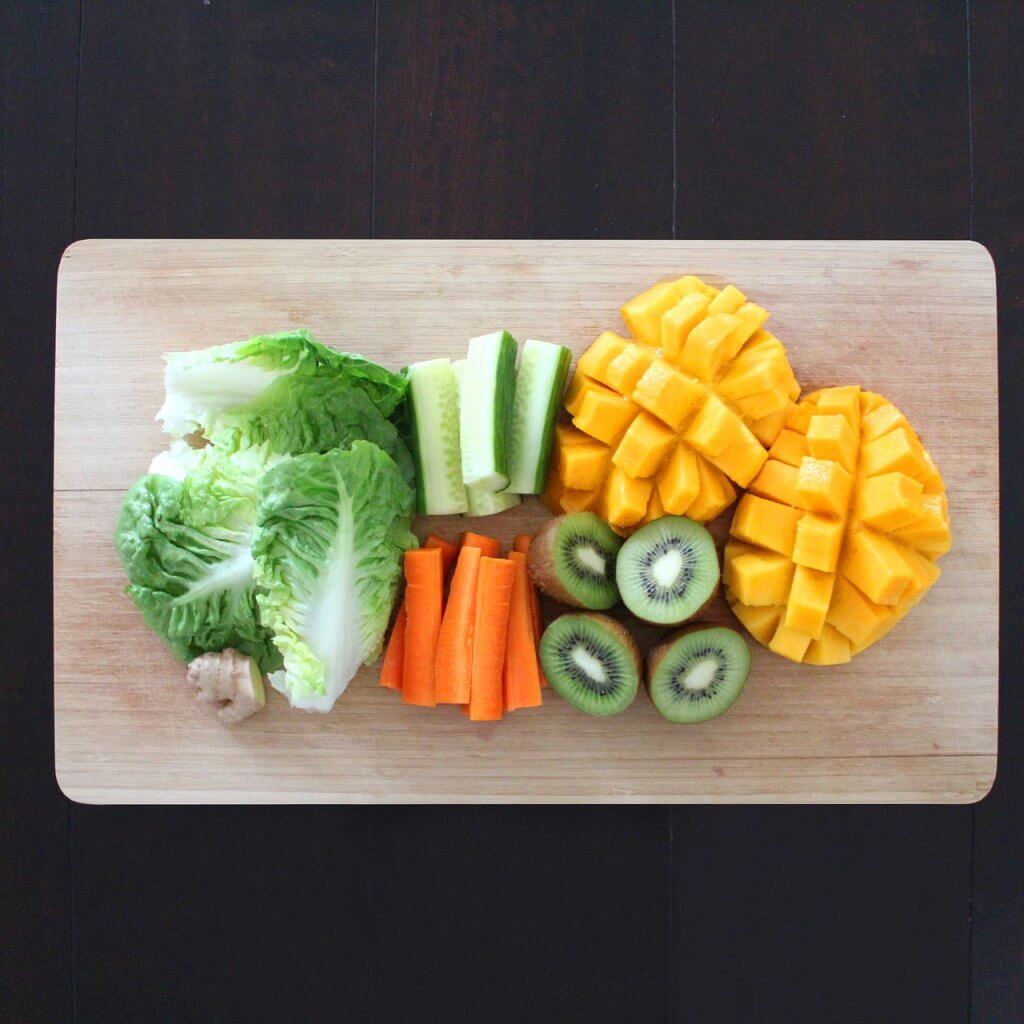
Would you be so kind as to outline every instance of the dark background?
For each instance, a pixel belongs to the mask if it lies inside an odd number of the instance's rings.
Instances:
[[[1024,5],[1010,0],[902,3],[610,2],[448,3],[24,0],[2,3],[3,84],[0,625],[0,1021],[115,1024],[325,1021],[842,1022],[1017,1022],[1024,1019],[1024,818],[1024,699],[1020,675],[1019,394],[1024,372],[1024,124]],[[86,236],[840,238],[975,238],[988,246],[998,264],[1004,499],[1002,690],[999,780],[977,807],[807,808],[94,808],[69,804],[56,788],[52,766],[51,499],[54,277],[63,247]]]

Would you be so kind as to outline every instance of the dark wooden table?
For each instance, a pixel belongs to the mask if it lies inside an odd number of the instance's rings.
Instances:
[[[1024,379],[1024,129],[1024,5],[1008,0],[903,3],[609,2],[263,2],[11,0],[3,4],[2,417],[0,768],[0,1020],[14,1024],[204,1024],[307,1021],[856,1022],[1018,1022],[1024,1019],[1024,692],[1021,688],[1020,384]],[[1004,577],[1000,771],[993,794],[975,808],[399,808],[99,809],[69,804],[56,789],[52,767],[50,579],[54,275],[62,248],[83,236],[977,238],[992,249],[999,276],[1003,395]],[[96,416],[117,418],[97,394]]]

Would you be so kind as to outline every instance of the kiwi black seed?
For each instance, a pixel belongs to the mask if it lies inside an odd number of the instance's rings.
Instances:
[[[546,628],[541,641],[540,656],[544,671],[553,689],[565,700],[579,710],[593,716],[603,717],[618,714],[631,704],[637,693],[641,671],[641,656],[635,641],[622,624],[605,615],[589,613],[563,614]]]
[[[705,607],[717,591],[720,575],[718,556],[712,537],[702,525],[681,516],[664,516],[644,526],[625,541],[616,560],[616,579],[621,597],[627,608],[641,619],[658,625],[677,625],[693,617]]]
[[[736,631],[723,627],[706,627],[697,625],[677,631],[658,644],[648,655],[646,669],[646,683],[651,700],[662,716],[675,723],[699,723],[721,715],[733,704],[742,691],[749,675],[750,657],[746,643]]]
[[[616,558],[622,544],[621,538],[602,520],[589,511],[553,518],[534,537],[529,550],[529,571],[533,582],[545,592],[557,600],[576,607],[600,610],[609,609],[618,602],[619,595],[615,580]]]

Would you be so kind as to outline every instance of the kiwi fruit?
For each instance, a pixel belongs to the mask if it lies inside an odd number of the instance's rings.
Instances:
[[[552,688],[566,701],[579,710],[593,716],[604,717],[618,714],[633,702],[639,686],[642,664],[640,652],[633,638],[623,625],[607,615],[588,613],[563,614],[550,624],[543,634],[540,646],[540,658],[546,676]]]
[[[716,594],[720,578],[718,555],[711,534],[701,525],[682,516],[664,516],[642,527],[624,542],[616,560],[616,580],[621,597],[627,608],[640,619],[659,625],[676,625],[696,616]]]
[[[615,580],[616,557],[623,542],[602,519],[589,512],[582,512],[550,519],[532,540],[529,550],[529,572],[532,580],[543,591],[560,602],[576,607],[598,610],[609,609],[620,600]]]
[[[736,631],[725,627],[711,627],[696,625],[672,633],[650,651],[647,658],[645,681],[651,701],[662,716],[674,723],[700,723],[719,716],[731,707],[744,688],[750,670],[750,655],[746,643]]]

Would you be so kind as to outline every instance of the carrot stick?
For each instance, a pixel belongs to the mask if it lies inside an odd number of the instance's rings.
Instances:
[[[393,626],[381,668],[379,682],[381,686],[402,691],[403,664],[404,660],[407,613],[405,602],[403,599]]]
[[[530,584],[527,573],[527,556],[521,552],[513,551],[508,558],[516,567],[508,619],[508,625],[503,668],[503,692],[504,710],[508,712],[523,708],[540,706],[542,702],[537,652],[534,637],[530,596]]]
[[[501,551],[500,542],[493,538],[471,532],[465,532],[462,536],[462,546],[471,546],[480,548],[484,556],[492,558],[499,558]]]
[[[401,691],[405,644],[405,633],[407,621],[407,611],[403,595],[388,643],[382,664],[379,682],[381,686]],[[431,533],[422,546],[429,548],[439,548],[442,553],[442,560],[444,572],[447,577],[459,549],[454,545]]]
[[[443,617],[435,654],[436,703],[466,704],[470,701],[473,646],[473,633],[479,572],[482,553],[478,547],[466,546],[460,550]]]
[[[405,552],[404,562],[407,618],[403,670],[403,701],[408,704],[429,707],[435,706],[434,654],[442,619],[443,585],[442,553],[439,548],[421,548]]]
[[[499,720],[503,713],[503,697],[502,674],[512,589],[515,573],[514,562],[485,556],[481,560],[478,583],[474,631],[471,688],[469,716],[472,721]]]
[[[539,656],[539,650],[540,642],[543,631],[543,624],[539,594],[537,588],[529,580],[529,590],[531,606],[531,613],[534,641],[538,653],[537,658],[541,688],[548,687],[549,683],[544,673]],[[528,556],[529,549],[532,538],[530,535],[517,535],[514,540],[513,550]]]
[[[423,547],[430,548],[439,548],[442,553],[442,564],[444,576],[446,581],[454,568],[459,550],[458,546],[431,533],[424,542]]]

